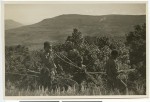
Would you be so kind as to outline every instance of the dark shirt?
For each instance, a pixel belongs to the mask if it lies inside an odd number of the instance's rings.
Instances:
[[[107,62],[105,67],[107,76],[111,79],[113,79],[117,77],[118,76],[117,69],[117,65],[114,59],[110,58],[109,59]]]
[[[49,83],[50,73],[49,69],[47,68],[42,68],[41,73],[40,71],[41,76],[40,74],[40,80],[43,85],[46,85],[44,84]]]
[[[42,68],[41,73],[42,77],[45,77],[46,75],[46,77],[50,75],[50,72],[48,68]]]
[[[44,52],[44,54],[42,56],[42,62],[46,68],[47,68],[51,71],[55,69],[56,67],[56,65],[54,63],[52,54]]]

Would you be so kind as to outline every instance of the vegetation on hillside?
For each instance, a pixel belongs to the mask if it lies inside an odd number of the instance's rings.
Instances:
[[[123,80],[128,86],[128,90],[125,94],[132,95],[142,95],[146,94],[146,26],[145,24],[141,26],[139,25],[135,26],[135,30],[126,35],[126,41],[118,40],[110,38],[106,36],[102,37],[96,37],[86,36],[84,37],[82,33],[76,29],[72,34],[72,35],[67,37],[65,43],[58,44],[53,46],[53,58],[57,68],[56,82],[60,86],[55,90],[44,90],[40,87],[40,82],[38,77],[38,73],[34,74],[30,71],[39,72],[44,67],[40,57],[43,52],[42,50],[30,51],[27,47],[22,45],[12,46],[5,46],[5,88],[6,88],[5,92],[6,96],[14,96],[19,95],[23,96],[28,95],[28,96],[53,95],[64,95],[62,96],[69,95],[114,95],[119,94],[117,95],[123,94],[116,89],[115,91],[108,90],[106,84],[107,80],[105,74],[92,74],[95,72],[105,72],[105,65],[110,55],[110,53],[113,49],[117,49],[119,52],[119,56],[117,62],[119,70],[124,70],[124,72],[119,74],[119,78]],[[79,55],[83,57],[83,63],[86,67],[87,72],[91,73],[99,84],[98,86],[90,82],[82,82],[82,89],[80,92],[76,92],[76,86],[68,85],[70,87],[66,90],[63,85],[75,82],[71,80],[74,69],[78,60],[75,56]],[[74,62],[75,66],[68,64],[69,61]]]

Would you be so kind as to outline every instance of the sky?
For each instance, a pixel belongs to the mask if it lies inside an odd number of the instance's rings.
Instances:
[[[106,3],[100,4],[100,3],[98,4],[5,4],[4,9],[4,15],[5,19],[11,19],[15,21],[19,22],[25,25],[33,24],[41,21],[46,18],[51,18],[59,15],[66,14],[73,14],[90,15],[104,15],[113,14],[130,15],[145,15],[146,13],[146,4],[142,3],[132,3],[128,4],[122,3],[112,3],[110,4]]]

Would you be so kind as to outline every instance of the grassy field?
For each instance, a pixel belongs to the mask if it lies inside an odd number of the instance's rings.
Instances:
[[[9,82],[10,83],[6,83],[6,84],[10,84],[8,88],[7,86],[5,90],[5,95],[8,96],[78,96],[91,95],[89,96],[94,95],[143,95],[144,93],[144,86],[141,84],[136,84],[135,88],[134,88],[135,90],[130,89],[126,89],[126,94],[121,93],[118,89],[115,89],[114,91],[106,89],[105,87],[101,86],[91,86],[87,88],[86,89],[84,85],[82,85],[82,88],[80,92],[77,92],[77,89],[74,87],[69,87],[68,90],[65,90],[64,87],[62,91],[60,88],[57,88],[54,92],[54,90],[49,91],[48,89],[44,90],[44,88],[38,88],[34,90],[28,89],[20,89],[14,86]]]

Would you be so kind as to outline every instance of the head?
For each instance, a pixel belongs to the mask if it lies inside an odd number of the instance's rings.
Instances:
[[[112,58],[115,59],[117,58],[119,54],[117,50],[112,50],[111,55]]]
[[[44,43],[44,48],[45,52],[49,52],[52,48],[52,45],[47,41],[45,42]]]
[[[75,28],[73,30],[74,33],[78,32],[78,30],[79,29]]]

